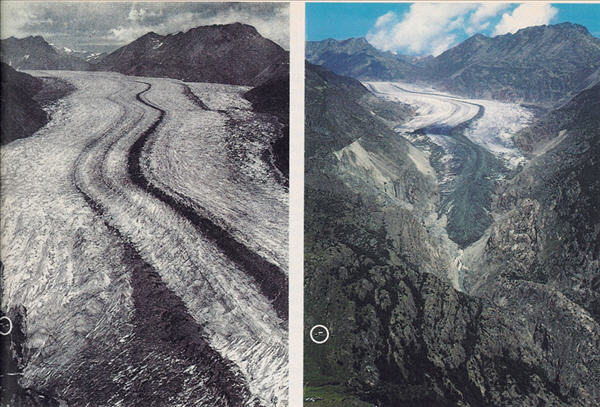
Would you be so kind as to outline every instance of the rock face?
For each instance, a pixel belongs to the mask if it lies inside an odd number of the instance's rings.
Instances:
[[[578,95],[562,107],[549,113],[539,121],[517,135],[516,139],[524,151],[530,152],[532,159],[525,169],[513,179],[501,186],[495,206],[499,217],[488,234],[472,252],[472,263],[466,279],[466,288],[475,294],[485,296],[496,290],[495,286],[502,281],[529,281],[562,292],[567,298],[587,311],[596,321],[600,322],[600,229],[597,222],[600,217],[600,162],[600,118],[597,113],[600,109],[600,83]]]
[[[575,24],[563,23],[558,25],[539,26],[522,29],[514,34],[507,34],[490,38],[480,35],[475,35],[461,44],[445,52],[437,57],[430,75],[445,86],[449,91],[473,97],[483,97],[506,100],[537,102],[557,102],[566,96],[582,89],[582,83],[600,67],[600,40],[589,33],[585,27]]]
[[[385,406],[455,406],[511,405],[594,406],[599,400],[600,362],[596,355],[600,340],[600,327],[592,317],[558,288],[536,281],[503,279],[497,284],[489,286],[483,298],[456,291],[446,280],[443,272],[448,269],[449,250],[423,217],[429,205],[436,205],[438,193],[425,174],[411,171],[404,142],[395,139],[386,122],[362,101],[366,93],[359,83],[308,64],[306,72],[305,285],[305,393],[314,406],[370,405]],[[592,148],[590,135],[584,142],[572,144],[564,153],[589,154],[588,166],[597,162],[598,152]],[[308,338],[309,329],[317,323],[327,326],[331,335],[325,344],[317,345]],[[587,195],[573,196],[574,191],[584,191],[588,186],[582,182],[577,186],[571,185],[557,196],[586,204]],[[383,176],[396,178],[406,186],[390,194],[378,179]],[[585,166],[556,170],[574,177],[586,173]],[[565,246],[591,245],[590,239],[579,241],[566,234]],[[585,212],[580,204],[573,206],[576,219]],[[594,267],[594,251],[587,251],[588,263]],[[392,163],[384,161],[388,151],[397,159]],[[585,233],[586,229],[570,223],[564,225]],[[597,234],[597,221],[587,220]],[[554,261],[558,265],[565,258],[560,254]],[[590,129],[598,130],[595,122],[589,122]],[[552,189],[557,185],[547,185],[543,188]]]
[[[597,80],[600,67],[600,40],[589,33],[585,27],[575,24],[564,23],[555,25],[539,26],[522,29],[515,33],[498,36],[491,38],[477,34],[438,56],[417,63],[406,58],[377,50],[362,39],[353,39],[344,41],[326,40],[307,44],[307,60],[323,65],[337,73],[363,79],[378,80],[403,79],[427,81],[451,92],[469,97],[481,97],[512,101],[520,101],[553,104],[583,89]]]
[[[306,57],[309,62],[320,65],[338,74],[362,79],[383,80],[402,79],[412,77],[419,71],[419,67],[413,64],[408,57],[398,56],[388,52],[379,51],[364,38],[351,38],[341,41],[330,39],[319,41],[307,41],[306,46]]]
[[[0,140],[2,145],[21,138],[29,137],[46,124],[50,119],[50,115],[44,108],[49,106],[72,91],[73,86],[64,81],[49,77],[39,78],[20,72],[16,71],[6,64],[0,62],[2,76],[1,111],[1,135]]]
[[[280,67],[288,55],[280,46],[260,35],[253,26],[237,23],[232,24],[205,26],[194,28],[188,31],[164,36],[151,32],[105,56],[96,66],[97,70],[114,71],[129,75],[161,77],[166,77],[196,82],[224,83],[228,84],[256,86],[280,75]]]
[[[0,353],[2,362],[0,366],[0,402],[2,406],[12,406],[21,407],[30,406],[57,407],[61,404],[57,399],[50,394],[44,393],[31,388],[22,387],[19,380],[30,356],[26,346],[27,332],[27,310],[22,306],[18,306],[10,309],[6,315],[0,311],[0,316],[10,318],[12,325],[12,329],[10,335],[0,335]],[[0,278],[2,278],[3,270],[2,262],[0,265]],[[2,326],[3,331],[6,332],[7,326]],[[0,289],[3,288],[0,282]]]
[[[1,63],[2,86],[1,101],[1,144],[5,144],[11,141],[29,136],[48,122],[48,115],[33,97],[43,88],[43,82],[39,79],[16,71],[6,64]]]
[[[0,48],[0,60],[16,69],[45,70],[91,70],[92,66],[88,62],[73,55],[61,52],[51,45],[46,42],[42,36],[30,36],[22,39],[12,37],[2,40]]]
[[[277,117],[280,122],[284,125],[281,130],[280,135],[272,144],[271,152],[270,152],[274,166],[284,175],[282,180],[287,186],[289,177],[289,70],[289,66],[280,68],[280,70],[285,72],[246,92],[243,97],[251,102],[255,111],[271,114]]]

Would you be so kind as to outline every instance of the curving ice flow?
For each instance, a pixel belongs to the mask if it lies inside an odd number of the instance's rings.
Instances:
[[[182,91],[182,84],[166,81],[149,81],[153,86],[145,97],[148,101],[167,110],[168,119],[160,128],[147,150],[149,175],[154,183],[190,199],[208,212],[240,241],[287,273],[288,231],[286,222],[281,222],[288,217],[287,191],[273,175],[273,171],[261,156],[278,124],[262,119],[252,111],[250,103],[241,97],[248,87],[228,85],[191,83],[185,85],[206,104],[207,109],[200,109]],[[203,132],[204,128],[210,128],[210,132]]]
[[[98,76],[92,81],[79,81],[79,77],[64,73],[54,74],[72,78],[78,88],[77,92],[62,100],[53,115],[52,121],[30,138],[15,141],[0,148],[1,182],[1,256],[4,267],[4,288],[2,304],[6,309],[23,304],[27,310],[28,345],[34,352],[24,378],[26,382],[42,378],[52,370],[59,371],[84,347],[86,338],[90,338],[124,320],[132,313],[131,286],[125,275],[127,267],[119,262],[120,248],[90,209],[73,184],[72,171],[78,156],[88,142],[110,130],[123,114],[123,107],[109,99],[120,92],[120,83],[109,76]]]
[[[416,116],[402,125],[402,131],[406,132],[428,127],[433,125],[442,126],[454,126],[471,119],[477,115],[479,108],[477,105],[451,96],[424,89],[417,88],[413,85],[396,82],[366,82],[367,87],[377,95],[389,100],[402,102],[411,105],[416,108]]]
[[[129,171],[132,147],[149,128],[158,125],[139,159],[145,175],[155,187],[174,194],[201,212],[202,216],[229,231],[234,238],[287,273],[287,192],[275,182],[262,158],[276,124],[251,112],[239,95],[243,89],[194,83],[193,87],[212,95],[206,106],[219,104],[219,110],[209,111],[193,104],[186,94],[183,82],[166,79],[128,77],[116,73],[44,72],[75,84],[77,90],[61,102],[50,123],[31,138],[16,141],[1,148],[2,202],[2,218],[1,255],[5,270],[4,307],[23,305],[27,310],[29,346],[36,350],[24,373],[25,383],[53,385],[67,399],[78,395],[69,372],[87,362],[83,357],[94,342],[107,353],[95,357],[113,360],[112,366],[119,366],[110,384],[115,387],[106,405],[125,404],[131,380],[143,380],[159,383],[181,376],[184,384],[179,400],[170,398],[169,405],[240,405],[231,400],[242,400],[244,405],[287,405],[287,326],[251,275],[197,226],[167,203],[133,183]],[[166,296],[181,299],[189,316],[202,330],[207,342],[206,363],[217,363],[229,383],[214,383],[209,373],[194,373],[207,368],[197,359],[169,356],[152,337],[139,338],[146,322],[144,301],[135,296],[135,284],[149,284],[127,263],[142,261],[154,270]],[[142,345],[153,350],[136,358]],[[226,391],[239,392],[230,398]],[[159,108],[165,112],[161,122]]]
[[[507,166],[513,168],[525,159],[513,142],[512,136],[521,129],[531,123],[533,116],[531,112],[519,104],[480,99],[469,99],[453,95],[428,87],[400,82],[366,82],[365,84],[372,92],[386,99],[406,103],[415,107],[417,115],[399,128],[399,132],[408,132],[432,126],[445,126],[452,127],[475,118],[481,106],[483,114],[471,123],[465,132],[465,136],[475,143],[481,146],[506,162]]]
[[[533,114],[521,105],[480,99],[470,99],[449,94],[429,87],[399,82],[365,82],[366,86],[375,94],[385,99],[409,104],[416,110],[416,116],[395,129],[425,155],[427,161],[435,171],[440,198],[436,214],[432,214],[433,223],[442,225],[445,230],[435,229],[454,259],[447,276],[456,289],[462,289],[462,251],[456,243],[463,243],[467,240],[461,219],[472,217],[484,217],[489,209],[491,192],[479,195],[477,200],[466,199],[478,185],[489,184],[526,160],[513,142],[513,135],[532,121]],[[486,224],[474,226],[486,228]],[[494,190],[491,184],[488,191]],[[458,131],[453,131],[459,125]]]

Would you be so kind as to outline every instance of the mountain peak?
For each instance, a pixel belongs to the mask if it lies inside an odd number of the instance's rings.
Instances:
[[[371,45],[366,39],[365,37],[353,37],[340,41],[343,43],[349,43],[365,45]]]
[[[567,22],[563,22],[563,23],[543,25],[525,27],[520,29],[512,35],[523,34],[529,33],[544,32],[549,30],[554,31],[568,31],[577,32],[581,34],[587,35],[591,35],[587,29],[587,28],[579,24]],[[509,34],[504,35],[511,35],[511,33],[507,33]]]
[[[489,39],[489,37],[481,33],[477,33],[470,37],[470,39],[484,40]]]
[[[573,29],[587,33],[589,32],[585,26],[576,23],[566,22],[562,22],[564,23],[559,23],[554,25],[550,25],[547,27],[553,27],[563,29]]]
[[[130,75],[165,77],[198,82],[226,83],[240,85],[253,85],[264,79],[269,79],[271,74],[276,75],[278,70],[272,65],[283,58],[287,58],[287,53],[278,45],[272,41],[261,36],[255,28],[250,25],[239,23],[195,27],[183,32],[163,36],[153,33],[149,33],[133,42],[122,47],[107,56],[97,65],[99,69],[115,71]]]
[[[144,40],[152,40],[160,38],[162,38],[162,36],[152,31],[151,31],[138,38],[137,41]]]
[[[260,36],[256,28],[250,25],[238,22],[227,24],[217,24],[205,26],[199,26],[191,29],[186,32],[186,34],[191,33],[203,33],[209,31],[223,31],[232,34],[237,35],[241,35]]]

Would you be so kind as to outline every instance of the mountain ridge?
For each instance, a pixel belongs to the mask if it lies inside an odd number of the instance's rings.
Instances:
[[[160,35],[153,32],[149,32],[106,56],[96,65],[96,69],[114,71],[129,75],[169,77],[186,81],[224,83],[239,85],[256,86],[266,82],[281,73],[277,68],[282,60],[288,60],[287,52],[274,42],[261,36],[253,26],[239,23],[194,27],[187,31],[174,34]],[[270,68],[274,71],[272,75],[260,75]]]
[[[21,38],[10,37],[0,41],[0,60],[15,69],[44,70],[50,69],[63,70],[91,70],[92,66],[86,61],[75,56],[62,53],[57,49],[51,45],[40,35]]]
[[[339,74],[366,80],[400,80],[423,81],[450,92],[472,98],[489,98],[509,101],[536,103],[549,106],[559,104],[597,80],[600,63],[600,39],[591,35],[585,26],[571,23],[563,23],[554,25],[533,26],[521,29],[515,33],[489,37],[479,33],[472,36],[436,57],[424,59],[425,63],[416,63],[417,60],[380,51],[371,45],[368,53],[361,51],[357,52],[341,45],[345,42],[330,39],[319,42],[307,42],[307,58],[310,62],[320,64]],[[368,68],[374,64],[381,68],[378,72]],[[369,42],[363,38],[353,42]],[[391,63],[392,59],[403,63]]]
[[[413,76],[419,67],[391,53],[379,51],[363,37],[340,40],[329,39],[317,42],[308,41],[306,45],[306,57],[309,62],[317,65],[321,65],[337,74],[364,79],[379,79],[383,80],[406,79]]]
[[[274,42],[260,35],[254,26],[237,22],[230,24],[218,24],[194,27],[186,31],[161,35],[151,31],[106,55],[81,51],[72,51],[61,50],[51,45],[41,35],[29,36],[21,39],[13,37],[1,40],[0,60],[17,69],[48,70],[81,70],[114,71],[129,75],[163,77],[168,77],[185,81],[223,83],[250,86],[257,86],[278,78],[281,79],[289,76],[289,53]]]

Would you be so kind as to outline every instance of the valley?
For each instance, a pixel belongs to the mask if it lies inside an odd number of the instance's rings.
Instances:
[[[544,94],[529,93],[525,101],[519,95],[529,92],[509,77],[488,78],[494,71],[482,70],[473,82],[412,80],[393,75],[391,63],[382,66],[389,70],[376,72],[382,61],[403,58],[376,50],[363,40],[327,40],[307,44],[307,58],[323,66],[306,65],[305,291],[305,327],[323,323],[332,335],[326,344],[318,346],[305,337],[305,406],[446,406],[517,405],[594,406],[600,399],[596,384],[600,376],[597,352],[600,342],[598,274],[598,202],[600,183],[598,177],[600,84],[589,86],[554,103]],[[493,53],[495,44],[513,43],[515,52],[521,52],[521,35],[554,35],[556,30],[570,31],[571,25],[524,29],[516,34],[490,39],[486,52]],[[464,65],[472,45],[475,53],[482,39],[477,35],[436,58],[439,63],[450,56]],[[503,94],[502,85],[486,94],[485,88],[508,79],[516,97]],[[353,78],[337,75],[326,68],[350,73]],[[448,91],[451,86],[463,88],[455,93]]]
[[[414,117],[393,130],[409,141],[422,152],[435,172],[440,197],[437,206],[437,216],[446,218],[446,230],[450,239],[459,246],[459,254],[466,247],[480,238],[493,221],[492,202],[496,183],[503,179],[520,164],[524,163],[525,159],[512,140],[512,136],[531,122],[533,114],[518,104],[479,99],[469,99],[442,92],[429,87],[397,82],[365,82],[366,86],[375,94],[388,100],[407,104],[414,108],[416,113]]]
[[[22,387],[43,390],[48,397],[83,406],[92,400],[97,405],[141,405],[144,401],[169,405],[275,406],[287,403],[287,186],[267,157],[283,126],[273,116],[253,111],[251,103],[242,97],[248,86],[195,83],[169,79],[127,76],[109,72],[27,71],[29,75],[54,77],[72,84],[75,90],[56,104],[50,122],[30,137],[9,143],[1,149],[2,214],[2,223],[3,305],[13,318],[23,318],[27,338],[22,362]]]

